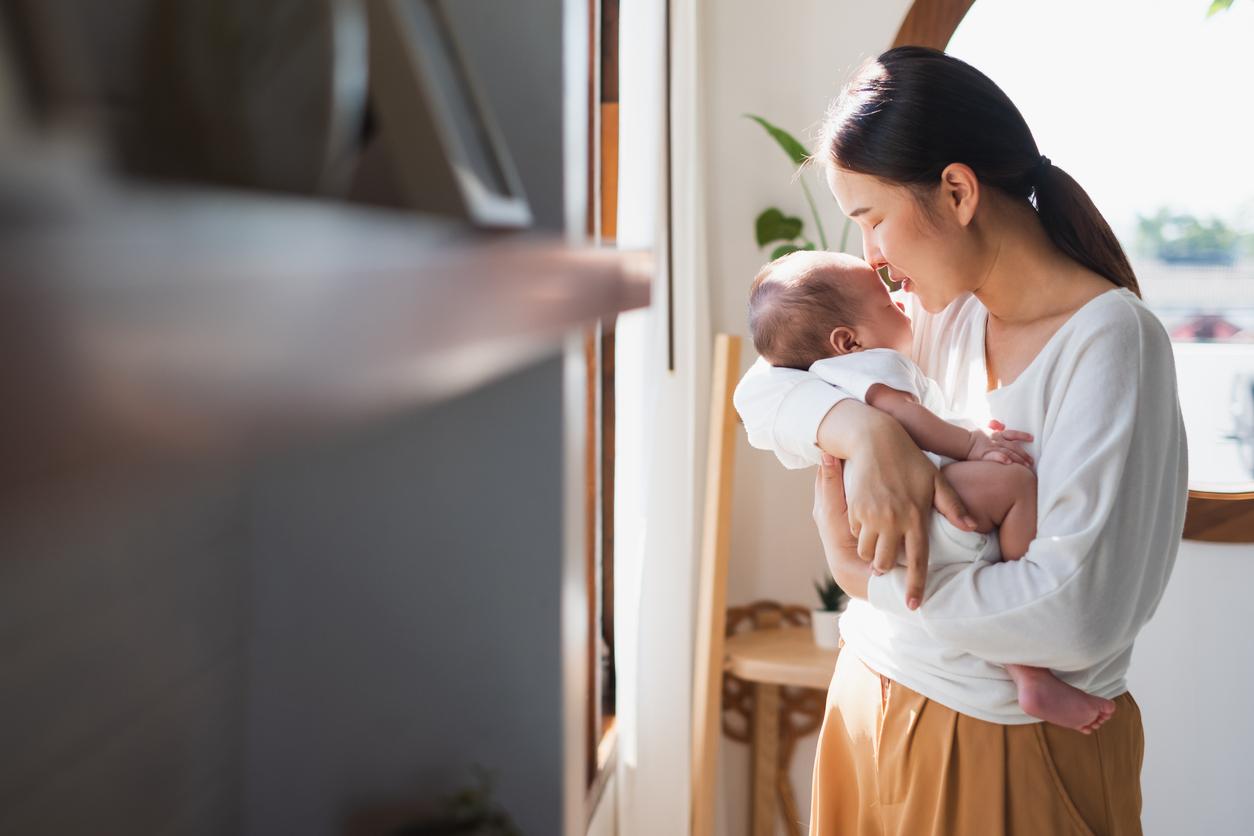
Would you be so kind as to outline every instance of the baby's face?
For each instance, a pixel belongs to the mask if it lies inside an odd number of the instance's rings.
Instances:
[[[901,305],[893,301],[887,288],[873,269],[868,265],[865,269],[849,270],[842,279],[845,287],[855,292],[862,306],[855,331],[858,341],[864,349],[873,348],[888,348],[909,355],[912,347],[912,334],[910,322]]]

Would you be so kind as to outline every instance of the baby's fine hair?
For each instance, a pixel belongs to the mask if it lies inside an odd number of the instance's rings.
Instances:
[[[864,261],[848,254],[820,251],[796,251],[777,258],[763,267],[752,282],[749,303],[749,325],[755,349],[772,365],[807,370],[815,361],[834,355],[828,336],[837,326],[853,327],[862,312],[857,297],[848,291],[842,279],[847,270],[872,268]]]

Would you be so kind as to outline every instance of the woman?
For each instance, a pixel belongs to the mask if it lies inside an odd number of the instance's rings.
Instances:
[[[865,65],[834,102],[817,155],[841,210],[861,226],[866,259],[901,282],[914,330],[913,359],[942,386],[952,411],[995,429],[1003,425],[1035,435],[1028,449],[1038,463],[1038,535],[1022,560],[955,566],[927,573],[926,519],[934,505],[959,525],[966,512],[943,478],[891,418],[841,394],[809,373],[754,364],[735,393],[752,444],[776,450],[791,467],[822,463],[816,483],[815,517],[834,576],[854,599],[841,623],[845,643],[833,678],[814,771],[812,835],[1139,834],[1142,721],[1124,682],[1134,638],[1156,608],[1174,563],[1185,511],[1187,458],[1170,343],[1158,319],[1141,303],[1135,276],[1111,229],[1077,183],[1043,157],[1016,107],[987,77],[957,59],[929,49],[903,46]],[[1004,663],[1046,666],[1070,684],[1116,702],[1115,716],[1090,736],[1039,722],[1021,712]]]

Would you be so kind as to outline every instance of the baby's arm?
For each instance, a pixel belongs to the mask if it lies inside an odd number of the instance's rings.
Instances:
[[[991,438],[980,431],[969,430],[944,420],[923,406],[913,395],[882,384],[875,384],[868,389],[865,397],[866,403],[889,414],[897,420],[920,448],[956,460],[975,460],[988,459],[1008,464],[1015,462],[1031,468],[1032,458],[1014,441]],[[1026,441],[1031,437],[1024,435]]]

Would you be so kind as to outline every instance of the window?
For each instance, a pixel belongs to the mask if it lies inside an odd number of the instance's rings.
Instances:
[[[996,80],[1023,113],[1043,153],[1077,179],[1110,222],[1133,263],[1146,302],[1162,320],[1176,345],[1181,402],[1189,430],[1191,488],[1230,490],[1254,480],[1254,166],[1248,145],[1254,132],[1254,113],[1248,105],[1248,80],[1254,76],[1254,3],[1240,1],[1208,18],[1209,1],[1146,4],[1137,0],[1022,2],[982,0],[973,4],[946,49]],[[1032,50],[1023,48],[1025,5],[1030,5]]]

